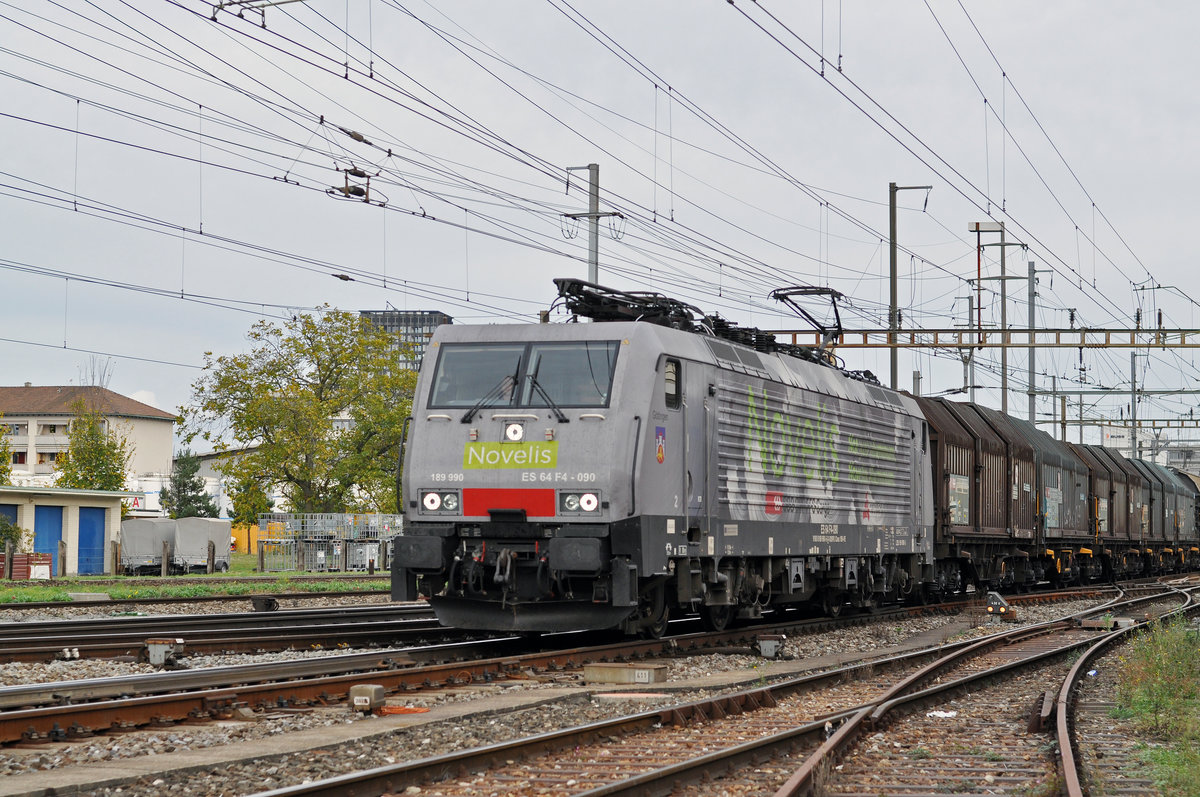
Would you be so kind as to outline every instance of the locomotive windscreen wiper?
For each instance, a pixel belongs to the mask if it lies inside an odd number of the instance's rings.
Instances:
[[[515,387],[517,380],[514,375],[505,375],[499,382],[462,416],[461,423],[469,423],[482,408],[489,405],[504,394],[507,389],[511,398],[511,390]]]
[[[542,354],[539,352],[536,356],[534,367],[532,371],[527,378],[530,385],[541,397],[554,412],[557,420],[561,423],[569,422],[569,420],[549,395],[537,379],[543,359]]]
[[[537,380],[535,375],[529,375],[529,383],[553,411],[557,420],[561,423],[569,422],[569,419],[552,399],[547,392]]]

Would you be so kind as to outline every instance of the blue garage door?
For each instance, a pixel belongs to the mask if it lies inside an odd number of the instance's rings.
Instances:
[[[51,575],[58,575],[58,555],[59,543],[62,538],[63,514],[63,506],[36,506],[34,521],[35,529],[34,552],[39,553],[48,553],[52,555]]]
[[[104,573],[105,524],[106,510],[102,508],[90,507],[80,507],[79,514],[78,573],[82,575]]]
[[[16,524],[17,514],[17,505],[13,504],[0,504],[0,517],[6,517],[11,523]]]

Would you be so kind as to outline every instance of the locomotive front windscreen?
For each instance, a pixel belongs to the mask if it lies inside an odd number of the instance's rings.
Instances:
[[[476,406],[529,408],[548,407],[606,407],[609,403],[618,348],[618,341],[574,341],[563,343],[446,343],[441,348],[428,404],[429,408],[468,408]]]

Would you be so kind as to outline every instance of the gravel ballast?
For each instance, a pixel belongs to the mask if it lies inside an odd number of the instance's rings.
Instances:
[[[137,795],[222,795],[242,794],[448,752],[592,722],[695,699],[820,666],[829,667],[855,654],[868,653],[887,655],[918,636],[923,646],[983,635],[998,627],[963,614],[885,620],[858,627],[787,639],[781,661],[768,661],[754,654],[714,654],[668,660],[668,681],[654,687],[667,696],[629,700],[603,698],[580,682],[564,684],[562,677],[549,684],[528,680],[415,694],[402,703],[431,710],[427,713],[383,718],[363,717],[340,707],[261,715],[245,722],[225,722],[142,731],[27,749],[0,750],[0,793],[42,793],[26,788],[40,776],[90,765],[130,762],[127,778],[150,766],[156,773],[131,782],[79,793]],[[32,676],[30,669],[18,677],[16,668],[45,667],[48,681],[80,677],[92,678],[131,672],[129,663],[72,661],[40,665],[7,665],[0,667],[0,681]],[[1043,622],[1095,605],[1091,600],[1021,607],[1023,623]],[[248,656],[199,657],[186,663],[192,667],[249,662]],[[190,760],[202,754],[221,764],[208,763],[203,778],[186,771]],[[256,655],[254,661],[295,658],[294,653]],[[517,708],[527,703],[541,703],[534,708]]]

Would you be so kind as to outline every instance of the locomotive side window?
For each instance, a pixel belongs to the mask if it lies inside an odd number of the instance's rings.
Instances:
[[[681,372],[681,363],[675,359],[666,359],[664,372],[665,398],[667,407],[673,409],[680,408],[682,401],[682,393],[680,376]]]
[[[503,407],[507,408],[576,407],[608,407],[619,345],[617,341],[577,341],[565,343],[530,343],[444,344],[441,349],[428,404],[429,408]]]

